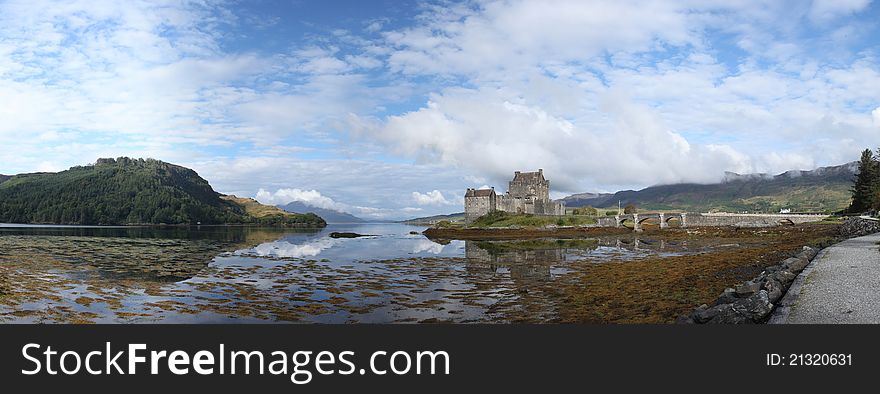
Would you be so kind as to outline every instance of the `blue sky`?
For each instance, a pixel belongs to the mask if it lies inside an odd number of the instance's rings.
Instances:
[[[765,1],[292,1],[0,1],[0,174],[59,170],[107,156],[152,157],[194,168],[218,190],[278,204],[296,200],[372,218],[402,218],[460,211],[463,189],[490,185],[503,190],[513,170],[545,169],[556,197],[583,191],[607,191],[676,182],[714,182],[726,171],[771,173],[852,162],[863,148],[880,146],[880,62],[878,50],[880,6],[867,0]]]

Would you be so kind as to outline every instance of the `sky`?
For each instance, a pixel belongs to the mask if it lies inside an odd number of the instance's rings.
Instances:
[[[211,1],[68,1],[0,0],[0,174],[59,170],[95,162],[98,157],[150,157],[193,168],[218,191],[276,204],[299,201],[372,219],[399,219],[462,211],[465,188],[491,186],[504,191],[514,171],[544,170],[555,199],[576,192],[605,192],[680,182],[710,183],[721,179],[725,171],[777,173],[854,162],[862,149],[880,147],[880,5],[869,0],[733,1],[595,1],[571,0],[521,1]]]

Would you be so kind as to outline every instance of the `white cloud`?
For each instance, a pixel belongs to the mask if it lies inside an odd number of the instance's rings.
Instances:
[[[815,21],[825,21],[842,16],[849,15],[862,10],[870,4],[871,0],[813,0],[810,8],[809,17]]]
[[[550,5],[537,1],[492,1],[431,8],[422,18],[426,23],[413,28],[386,33],[386,39],[398,49],[388,59],[392,68],[409,73],[435,72],[440,73],[509,72],[513,69],[529,68],[544,59],[567,61],[583,61],[601,54],[605,49],[635,51],[650,50],[657,39],[676,44],[693,43],[693,25],[686,12],[690,5],[671,2],[595,1],[559,0]]]
[[[852,16],[867,9],[868,1],[765,2],[760,0],[655,2],[558,0],[551,6],[539,1],[493,0],[422,5],[423,14],[411,20],[379,18],[350,26],[334,26],[274,51],[262,41],[246,46],[253,17],[224,7],[247,7],[247,3],[180,2],[38,1],[9,0],[0,6],[0,172],[56,170],[104,156],[149,156],[193,167],[219,190],[277,201],[302,201],[379,219],[460,210],[463,188],[475,185],[506,185],[513,171],[544,168],[555,193],[614,189],[684,181],[711,182],[727,172],[775,172],[851,161],[867,146],[874,146],[880,121],[880,67],[875,51],[862,49],[877,25]],[[290,20],[273,15],[257,28],[268,37]],[[229,36],[242,39],[230,46]]]
[[[556,190],[578,191],[592,188],[688,181],[709,182],[720,179],[724,172],[773,172],[848,161],[876,133],[862,107],[876,105],[880,68],[870,54],[838,54],[854,61],[829,63],[809,57],[820,45],[790,40],[810,6],[757,2],[602,2],[559,1],[552,7],[529,1],[491,1],[429,9],[418,26],[386,33],[386,41],[396,49],[389,57],[389,67],[406,74],[461,78],[468,82],[435,89],[420,109],[382,119],[356,122],[369,138],[379,138],[395,154],[463,169],[500,185],[515,170],[544,168]],[[747,51],[740,59],[720,59],[707,30],[721,30]],[[846,5],[813,4],[830,12],[856,12],[864,8],[860,1]]]
[[[264,204],[275,205],[283,205],[294,201],[301,202],[314,207],[341,211],[345,209],[345,206],[334,201],[331,198],[324,196],[319,192],[315,190],[306,190],[286,188],[277,190],[273,193],[260,188],[255,197],[256,200]]]
[[[440,191],[435,189],[426,193],[412,192],[412,197],[416,204],[421,205],[449,205],[454,204],[446,199]]]

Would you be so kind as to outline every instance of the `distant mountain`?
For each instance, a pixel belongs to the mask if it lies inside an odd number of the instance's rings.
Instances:
[[[633,204],[644,210],[674,210],[703,211],[716,210],[734,212],[744,211],[765,212],[776,212],[784,208],[806,212],[835,212],[848,207],[851,197],[850,190],[854,175],[857,171],[857,161],[843,165],[824,167],[809,171],[794,170],[773,176],[766,174],[746,174],[726,173],[723,182],[714,184],[694,184],[690,183],[653,186],[637,191],[628,190],[610,194],[599,194],[583,193],[562,198],[567,207],[591,206],[599,208],[616,207],[619,200],[622,205]]]
[[[365,220],[345,212],[334,210],[314,207],[299,201],[295,201],[285,205],[279,205],[278,207],[288,212],[299,213],[312,213],[317,215],[324,219],[328,223],[360,223],[365,222]]]
[[[614,195],[614,193],[591,193],[588,192],[584,193],[579,193],[571,195],[559,200],[565,202],[567,207],[574,207],[589,206],[598,207],[600,203],[604,203]]]
[[[44,224],[114,225],[135,224],[254,224],[322,227],[327,224],[317,215],[293,215],[269,206],[273,211],[251,204],[245,204],[234,197],[223,196],[212,189],[208,182],[191,169],[157,160],[120,157],[116,159],[98,159],[94,165],[76,166],[62,172],[22,174],[10,177],[0,184],[0,222]]]
[[[461,211],[460,213],[456,213],[444,215],[439,215],[417,218],[401,221],[399,222],[401,223],[417,225],[432,225],[444,220],[452,222],[457,221],[463,221],[465,213]]]

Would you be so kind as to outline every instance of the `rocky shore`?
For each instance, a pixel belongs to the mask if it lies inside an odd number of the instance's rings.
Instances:
[[[818,248],[806,246],[797,254],[765,269],[758,277],[724,290],[711,305],[705,304],[699,306],[688,315],[679,317],[675,322],[681,324],[753,324],[766,322],[776,306],[800,273],[806,268],[821,249],[830,245],[822,245]],[[839,229],[841,238],[850,238],[880,232],[880,222],[874,220],[859,218],[847,218]]]

